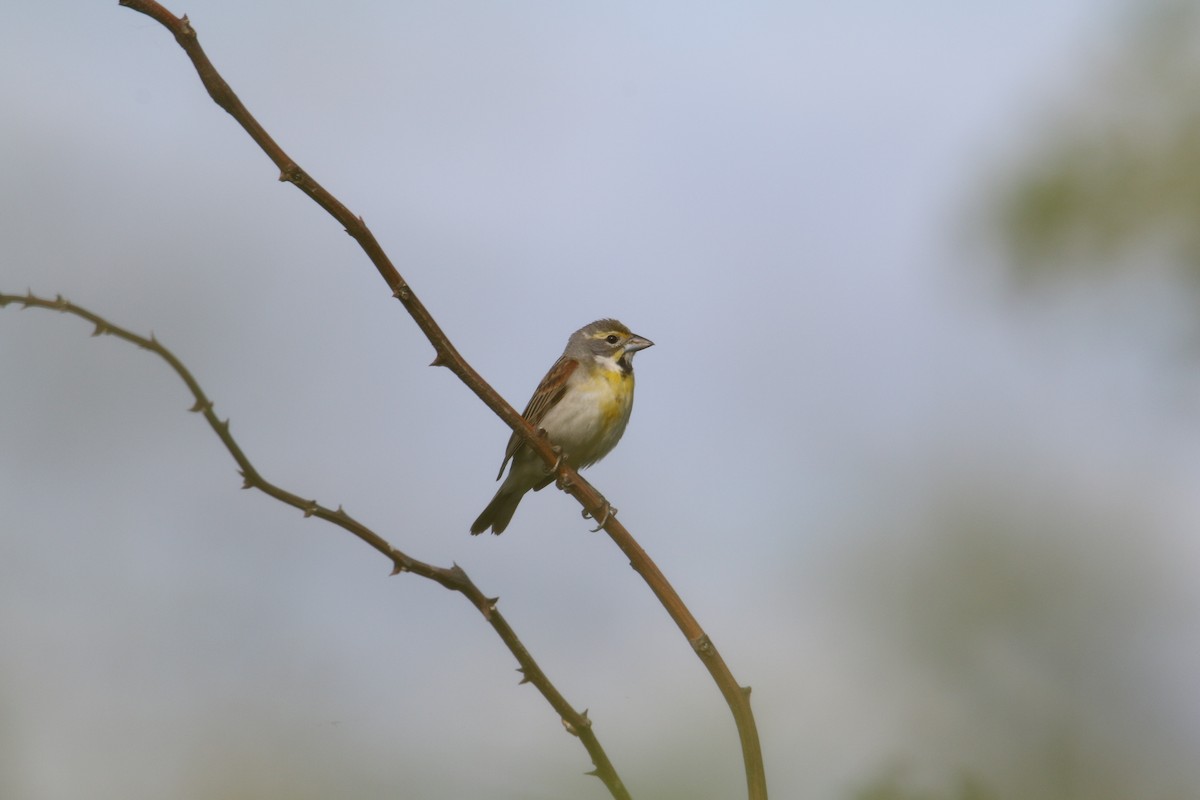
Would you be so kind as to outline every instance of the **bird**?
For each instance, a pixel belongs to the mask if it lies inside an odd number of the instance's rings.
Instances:
[[[588,324],[571,334],[564,351],[539,384],[522,415],[535,428],[544,433],[560,454],[560,458],[577,470],[599,461],[611,451],[623,435],[630,417],[634,394],[633,359],[636,353],[653,345],[652,341],[636,334],[619,321],[607,317]],[[496,481],[500,479],[511,460],[508,475],[491,501],[470,527],[471,535],[478,535],[489,528],[497,536],[507,528],[521,500],[528,491],[542,489],[553,480],[553,470],[548,470],[540,457],[526,445],[524,435],[514,431],[509,440]]]

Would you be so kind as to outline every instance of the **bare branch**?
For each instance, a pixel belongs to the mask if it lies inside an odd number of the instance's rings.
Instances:
[[[456,563],[448,568],[438,567],[416,559],[396,548],[368,527],[350,516],[340,506],[334,510],[272,484],[257,471],[229,431],[229,420],[220,420],[213,410],[213,405],[191,373],[177,357],[152,336],[146,338],[111,323],[90,311],[66,301],[60,294],[53,301],[28,294],[23,296],[0,294],[0,308],[16,302],[23,308],[38,308],[55,310],[85,319],[95,325],[92,336],[111,335],[153,352],[165,361],[183,381],[195,399],[190,411],[202,414],[237,464],[245,489],[256,489],[303,512],[305,517],[317,517],[346,530],[384,555],[393,562],[392,575],[408,572],[433,581],[466,597],[485,618],[520,664],[521,683],[532,683],[559,715],[565,728],[580,739],[592,759],[595,769],[591,772],[602,780],[614,798],[628,800],[630,796],[594,733],[586,711],[577,713],[549,680],[497,608],[497,598],[488,598]]]
[[[448,368],[511,428],[525,437],[528,446],[552,469],[557,462],[556,484],[576,499],[589,517],[604,521],[602,527],[630,560],[693,647],[719,688],[733,714],[740,739],[750,800],[765,800],[767,793],[761,749],[747,690],[739,685],[718,651],[662,572],[615,516],[606,512],[610,507],[605,498],[552,450],[552,443],[542,436],[465,361],[397,270],[360,217],[355,215],[302,169],[271,138],[223,80],[205,54],[187,17],[177,18],[154,0],[120,0],[120,4],[150,16],[169,30],[191,60],[213,101],[229,112],[280,169],[280,178],[293,183],[335,218],[360,245],[387,284],[435,348],[434,364]]]

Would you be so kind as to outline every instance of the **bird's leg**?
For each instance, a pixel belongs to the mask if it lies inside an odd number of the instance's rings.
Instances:
[[[553,444],[552,449],[557,457],[555,463],[550,467],[546,468],[546,474],[556,474],[563,462],[565,457],[560,446]]]
[[[601,530],[611,517],[615,517],[617,513],[618,509],[612,506],[605,500],[603,510],[598,522],[597,527],[591,530],[591,532],[597,532]],[[583,509],[581,513],[585,519],[593,519],[592,515],[587,509]]]
[[[565,475],[556,478],[556,487],[563,491],[568,491],[573,485],[573,483],[569,477]],[[555,469],[557,471],[557,463]]]
[[[545,474],[552,474],[556,473],[563,462],[565,457],[561,447],[550,442],[552,451],[556,454],[557,458],[553,466],[545,469]],[[548,439],[547,431],[543,428],[538,428],[538,434],[542,437]]]

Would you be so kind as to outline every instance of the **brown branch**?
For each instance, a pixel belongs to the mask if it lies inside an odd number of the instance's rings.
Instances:
[[[237,464],[245,489],[256,489],[303,512],[305,517],[317,517],[340,527],[354,535],[390,559],[393,564],[393,575],[408,572],[431,580],[466,597],[482,614],[520,664],[521,683],[532,683],[559,715],[565,728],[580,739],[592,759],[595,769],[588,773],[601,779],[616,800],[629,800],[630,796],[592,729],[587,710],[578,712],[567,702],[541,669],[497,608],[498,598],[486,596],[457,564],[445,569],[413,558],[390,544],[367,526],[354,519],[339,506],[334,510],[290,492],[269,482],[259,474],[229,431],[229,419],[222,420],[213,412],[213,405],[191,373],[178,358],[152,335],[146,338],[111,323],[96,314],[65,300],[61,295],[51,300],[28,294],[21,296],[0,293],[0,308],[18,302],[22,309],[39,308],[55,310],[85,319],[95,325],[92,336],[111,335],[132,343],[161,357],[185,383],[195,400],[190,411],[202,414]]]
[[[154,0],[120,0],[120,4],[152,17],[170,31],[191,60],[211,98],[236,119],[280,170],[280,180],[290,181],[333,216],[360,245],[394,294],[398,298],[436,350],[433,365],[446,366],[511,428],[524,436],[529,447],[551,467],[560,461],[550,442],[533,428],[462,357],[391,262],[361,217],[355,215],[302,169],[280,147],[246,109],[206,56],[187,17],[177,18]],[[715,681],[732,711],[740,738],[750,800],[765,800],[767,795],[761,748],[749,700],[750,689],[739,685],[716,648],[664,575],[621,523],[608,513],[608,501],[564,461],[556,471],[557,484],[581,504],[587,515],[604,521],[603,528],[630,560],[631,566],[641,575],[687,639]]]

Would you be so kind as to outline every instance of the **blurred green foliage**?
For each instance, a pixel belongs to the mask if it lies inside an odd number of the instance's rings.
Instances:
[[[1068,274],[1091,277],[1115,270],[1144,269],[1147,257],[1166,262],[1189,284],[1200,283],[1200,91],[1200,10],[1194,0],[1167,0],[1133,8],[1137,19],[1131,31],[1116,38],[1110,55],[1088,77],[1079,102],[1070,103],[1045,133],[1026,164],[1019,166],[1001,193],[999,216],[1003,239],[1010,248],[1013,275],[1024,282]]]
[[[911,788],[902,770],[893,768],[882,771],[881,775],[853,795],[852,800],[997,800],[996,796],[990,792],[977,780],[971,776],[964,776],[958,780],[956,785],[946,790],[922,790]]]

